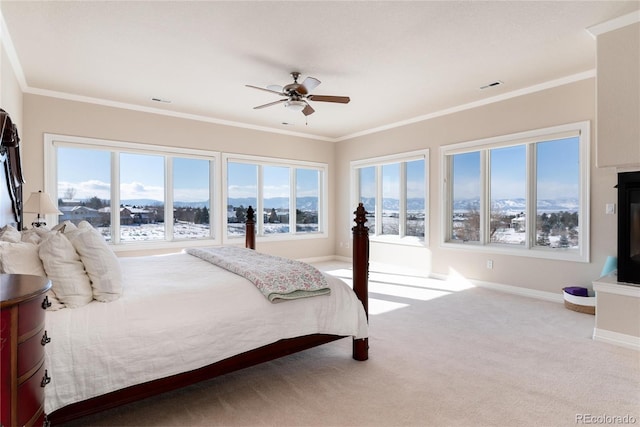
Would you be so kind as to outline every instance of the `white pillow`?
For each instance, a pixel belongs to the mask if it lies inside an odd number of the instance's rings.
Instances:
[[[21,236],[20,232],[14,227],[10,225],[6,225],[0,229],[0,241],[16,243],[21,241]]]
[[[122,294],[122,275],[119,261],[114,253],[109,247],[99,231],[93,227],[86,221],[82,221],[78,226],[77,230],[69,232],[65,232],[65,236],[70,240],[81,259],[87,273],[90,279],[93,292],[93,298],[102,302],[110,302],[119,298]]]
[[[70,241],[61,232],[55,232],[40,243],[39,250],[39,255],[47,275],[52,282],[53,290],[60,301],[70,308],[77,308],[85,305],[92,301],[93,295],[90,280],[84,268],[82,261]]]
[[[4,242],[0,242],[0,267],[2,273],[11,274],[27,274],[39,276],[46,276],[42,263],[38,255],[38,246],[32,243],[20,242],[14,243]]]
[[[36,227],[21,231],[21,242],[27,242],[32,243],[37,245],[44,239],[49,236],[52,231],[45,227]]]
[[[0,242],[0,272],[8,274],[24,274],[40,276],[46,276],[46,274],[39,256],[38,246],[31,243],[21,242],[16,243]],[[47,310],[57,310],[65,307],[59,300],[52,288],[46,294],[51,305]]]
[[[52,228],[52,231],[59,231],[68,232],[77,229],[76,225],[71,222],[71,221],[67,220],[61,223],[60,223]]]

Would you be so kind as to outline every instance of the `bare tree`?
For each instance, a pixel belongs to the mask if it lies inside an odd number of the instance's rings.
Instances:
[[[64,197],[62,197],[66,200],[73,200],[74,198],[76,193],[76,189],[72,187],[68,187],[65,191],[64,193]]]

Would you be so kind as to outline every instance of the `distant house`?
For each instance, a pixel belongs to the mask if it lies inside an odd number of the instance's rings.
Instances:
[[[526,219],[525,215],[521,213],[515,217],[511,220],[511,228],[516,232],[524,232],[525,230],[525,223]]]
[[[101,214],[98,210],[86,207],[87,206],[60,206],[59,209],[62,214],[59,218],[59,222],[69,221],[75,224],[77,224],[83,220],[88,222],[93,225],[100,225],[102,221],[101,218],[102,218]]]
[[[134,217],[131,211],[126,207],[120,207],[120,225],[130,225],[134,224]],[[110,217],[111,211],[110,207],[104,207],[99,210],[103,218],[105,223],[110,223]]]

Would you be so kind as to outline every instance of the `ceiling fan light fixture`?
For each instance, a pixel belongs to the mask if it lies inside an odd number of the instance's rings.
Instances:
[[[289,101],[288,101],[284,104],[287,109],[297,112],[304,110],[307,105],[304,101],[298,100],[291,100]]]

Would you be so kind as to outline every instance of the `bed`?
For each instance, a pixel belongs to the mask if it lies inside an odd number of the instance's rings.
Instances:
[[[367,319],[368,235],[364,209],[361,204],[354,213],[356,225],[353,229],[353,289],[337,278],[322,274],[322,278],[330,293],[274,303],[249,280],[191,253],[183,252],[159,256],[121,258],[117,260],[122,276],[122,293],[109,302],[92,301],[77,308],[64,308],[46,313],[46,329],[51,342],[45,346],[45,363],[52,381],[45,387],[45,410],[51,423],[57,424],[281,357],[342,338],[352,338],[353,358],[360,361],[368,359]],[[14,168],[9,171],[10,154],[3,150],[1,167],[13,182],[2,187],[0,203],[4,225],[11,224],[24,235],[30,230],[22,230],[22,191],[12,191],[12,197],[6,197],[7,191],[19,187]],[[254,223],[250,214],[247,219],[245,248],[234,249],[255,253]],[[67,231],[53,230],[58,234]]]

